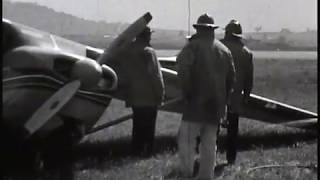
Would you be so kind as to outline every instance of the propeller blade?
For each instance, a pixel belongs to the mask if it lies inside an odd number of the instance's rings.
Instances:
[[[75,80],[65,85],[56,92],[37,109],[33,114],[30,119],[26,122],[24,126],[27,131],[28,135],[29,136],[36,132],[38,130],[45,124],[72,98],[79,88],[81,84],[79,80]]]

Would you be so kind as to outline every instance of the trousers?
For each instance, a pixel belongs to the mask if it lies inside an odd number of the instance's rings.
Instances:
[[[132,137],[132,151],[134,155],[143,155],[148,156],[152,154],[153,150],[155,131],[157,112],[157,107],[155,106],[152,106],[148,107],[132,107],[133,115]]]
[[[237,145],[238,133],[239,119],[239,115],[236,113],[234,113],[228,112],[227,117],[227,123],[228,121],[227,129],[227,142],[226,158],[229,164],[233,164],[235,162],[237,153]]]
[[[218,124],[202,122],[201,123],[193,122],[186,121],[182,120],[180,126],[178,134],[178,149],[180,165],[180,171],[184,177],[192,177],[193,175],[194,164],[196,152],[197,141],[197,137],[200,136],[200,161],[199,170],[196,178],[203,179],[212,179],[215,165],[216,151],[216,142],[217,136]]]

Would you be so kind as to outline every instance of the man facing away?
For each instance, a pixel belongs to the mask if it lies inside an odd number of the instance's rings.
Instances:
[[[233,164],[236,159],[236,154],[239,119],[239,112],[240,106],[242,102],[246,102],[249,96],[252,89],[253,83],[253,57],[251,51],[243,44],[241,40],[243,36],[242,33],[242,29],[239,21],[235,20],[231,20],[225,28],[225,35],[221,42],[228,47],[232,54],[234,62],[236,74],[236,81],[234,85],[234,90],[231,95],[231,103],[228,108],[227,119],[227,148],[226,157],[229,164]]]
[[[233,84],[235,72],[231,53],[222,43],[215,39],[214,29],[218,28],[213,19],[209,14],[204,14],[199,17],[196,24],[193,25],[197,32],[191,38],[189,42],[181,51],[177,58],[178,77],[183,95],[185,100],[185,105],[178,136],[178,146],[181,172],[184,177],[192,177],[193,173],[196,144],[196,138],[200,135],[200,165],[197,179],[211,179],[213,175],[213,170],[215,166],[215,154],[217,130],[220,119],[225,116],[225,109],[228,97],[230,93]]]
[[[152,30],[147,26],[126,49],[118,55],[117,59],[108,64],[115,69],[119,77],[119,87],[124,93],[124,97],[126,101],[126,106],[132,107],[133,115],[132,142],[132,153],[135,155],[139,155],[148,156],[152,154],[155,134],[155,129],[158,106],[161,105],[164,95],[164,86],[163,77],[160,69],[161,67],[156,55],[155,51],[150,44]]]

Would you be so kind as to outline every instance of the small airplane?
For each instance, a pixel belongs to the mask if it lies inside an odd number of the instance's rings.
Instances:
[[[61,138],[72,138],[75,143],[79,142],[83,136],[125,121],[131,118],[131,114],[119,118],[96,127],[94,126],[110,103],[113,98],[124,100],[122,88],[118,83],[118,74],[110,67],[104,64],[127,46],[138,35],[153,18],[149,12],[139,18],[124,31],[104,50],[88,46],[59,37],[6,19],[2,19],[2,54],[3,60],[2,75],[2,119],[0,123],[0,132],[6,133],[6,137],[11,141],[32,143],[32,153],[39,153],[42,145],[48,143],[47,138],[62,128],[66,129]],[[295,127],[313,130],[317,128],[317,114],[312,112],[262,97],[251,93],[248,103],[242,105],[241,116],[261,121]],[[166,95],[165,100],[160,109],[164,111],[180,113],[183,101],[177,81],[177,77],[175,57],[163,57],[158,59],[162,66],[161,70],[164,77]]]

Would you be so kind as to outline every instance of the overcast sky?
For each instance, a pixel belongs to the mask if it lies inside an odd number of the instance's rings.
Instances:
[[[282,28],[288,28],[293,31],[305,31],[306,28],[317,29],[317,0],[190,0],[191,6],[191,25],[196,21],[199,15],[207,12],[213,16],[216,23],[223,27],[233,18],[239,20],[245,32],[252,32],[256,26],[262,26],[262,31],[278,31]],[[62,11],[82,18],[94,20],[104,20],[108,22],[132,22],[143,14],[148,11],[153,15],[153,19],[150,25],[153,27],[171,29],[188,29],[188,0],[10,0],[13,1],[35,2],[50,7],[57,11]]]

